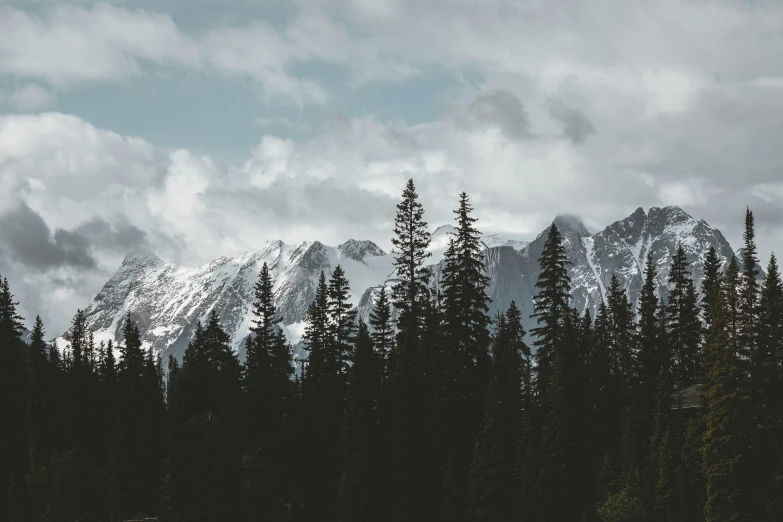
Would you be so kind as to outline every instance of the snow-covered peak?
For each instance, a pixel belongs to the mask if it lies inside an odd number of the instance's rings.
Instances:
[[[577,216],[568,214],[558,214],[553,221],[554,225],[561,231],[568,230],[575,232],[581,237],[586,237],[591,235],[581,218]]]
[[[181,356],[192,336],[197,322],[216,309],[236,351],[240,351],[252,320],[253,291],[262,263],[268,262],[274,281],[275,300],[287,336],[295,344],[301,337],[308,308],[314,297],[320,272],[328,278],[338,264],[343,268],[350,283],[351,303],[357,306],[360,318],[366,320],[381,286],[390,290],[394,283],[393,255],[387,254],[370,241],[350,240],[337,247],[327,246],[315,240],[294,245],[271,240],[258,250],[235,257],[221,257],[200,267],[187,268],[165,263],[151,252],[132,252],[85,311],[89,327],[98,340],[120,339],[122,322],[128,313],[139,323],[144,344],[164,355]],[[659,296],[667,296],[668,269],[679,244],[685,248],[691,275],[699,287],[703,272],[704,257],[710,246],[714,247],[724,264],[734,253],[722,234],[703,221],[694,219],[677,207],[653,207],[646,212],[640,208],[627,217],[590,236],[581,219],[561,214],[553,222],[564,231],[566,253],[571,262],[572,304],[579,310],[593,312],[604,297],[611,277],[616,274],[634,306],[642,284],[646,255],[650,253],[658,270]],[[525,329],[534,328],[533,307],[534,284],[540,272],[539,262],[548,228],[530,243],[490,234],[481,237],[486,250],[485,267],[490,280],[487,292],[491,299],[490,314],[504,311],[513,300],[523,313]],[[429,250],[432,256],[424,262],[433,269],[431,284],[437,284],[444,252],[456,228],[445,224],[432,232]]]
[[[430,258],[428,258],[428,262],[435,264],[439,263],[442,259],[448,246],[449,241],[454,234],[456,234],[456,228],[448,224],[438,227],[431,235],[430,244],[428,250],[431,254]]]
[[[363,261],[366,256],[374,257],[385,256],[386,254],[381,248],[371,241],[367,240],[360,240],[350,239],[337,247],[342,256],[353,259],[357,261]]]
[[[137,265],[141,264],[146,265],[155,265],[164,263],[162,259],[152,252],[148,250],[139,248],[141,249],[130,250],[126,255],[122,263],[124,265],[128,265],[133,264]]]

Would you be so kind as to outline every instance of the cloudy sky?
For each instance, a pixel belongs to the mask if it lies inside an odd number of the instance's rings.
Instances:
[[[636,208],[674,204],[720,228],[737,247],[746,205],[755,212],[762,258],[783,246],[783,7],[780,1],[494,0],[130,0],[105,3],[26,0],[0,4],[0,274],[7,276],[27,318],[41,314],[53,335],[63,330],[76,309],[87,305],[131,249],[149,249],[169,261],[194,266],[221,255],[236,255],[276,238],[291,242],[316,238],[333,246],[349,238],[371,239],[388,249],[395,204],[407,178],[414,177],[432,227],[449,222],[460,190],[471,194],[481,230],[523,239],[535,237],[558,212],[574,213],[595,230],[628,215]]]

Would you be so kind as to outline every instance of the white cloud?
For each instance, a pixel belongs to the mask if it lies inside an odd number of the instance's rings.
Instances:
[[[108,223],[120,223],[120,210],[164,259],[192,264],[258,247],[266,239],[317,239],[333,245],[350,237],[373,239],[387,249],[395,203],[407,178],[414,177],[432,226],[450,222],[459,191],[471,194],[482,231],[536,234],[560,211],[580,215],[590,224],[605,225],[642,206],[677,204],[723,230],[732,242],[738,243],[746,204],[756,211],[762,258],[783,240],[775,228],[783,219],[779,181],[783,162],[780,81],[783,76],[783,41],[768,37],[783,31],[783,5],[766,2],[664,0],[660,2],[574,1],[561,10],[542,0],[528,2],[455,0],[298,0],[299,13],[289,25],[275,26],[259,20],[212,26],[197,34],[186,33],[166,14],[104,6],[91,8],[53,7],[37,16],[7,7],[0,10],[0,73],[35,80],[41,89],[97,80],[112,81],[142,72],[147,62],[216,72],[257,82],[269,99],[328,105],[338,93],[297,72],[313,61],[351,72],[339,89],[361,88],[362,82],[395,80],[437,71],[476,71],[484,83],[478,88],[465,83],[443,96],[456,102],[441,119],[413,125],[385,125],[371,114],[355,118],[340,116],[321,134],[298,143],[266,132],[241,166],[225,166],[185,149],[163,154],[149,141],[108,132],[74,116],[52,113],[0,118],[0,213],[23,200],[50,226],[71,231],[98,215]],[[88,303],[108,275],[60,267],[48,274],[31,274],[0,258],[0,269],[18,275],[33,308],[47,291],[62,298],[63,312],[45,303],[59,328],[77,305]],[[95,252],[99,267],[108,273],[120,262],[122,251]],[[261,125],[284,123],[267,118]]]
[[[46,10],[42,17],[6,6],[0,7],[0,55],[5,56],[0,62],[0,71],[6,74],[43,79],[61,87],[77,82],[96,80],[115,80],[140,71],[142,61],[161,63],[171,62],[196,65],[200,58],[200,50],[197,43],[182,34],[170,16],[103,5],[99,5],[89,9],[64,5],[59,5]]]

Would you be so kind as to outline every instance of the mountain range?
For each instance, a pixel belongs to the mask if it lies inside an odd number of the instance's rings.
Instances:
[[[220,257],[203,266],[188,268],[167,263],[152,253],[130,253],[84,312],[89,329],[94,332],[96,341],[121,340],[122,322],[128,313],[138,323],[143,342],[165,357],[171,354],[181,357],[194,332],[197,321],[203,321],[214,308],[218,312],[235,351],[242,357],[242,346],[252,320],[253,289],[263,263],[268,262],[275,281],[275,296],[283,327],[290,341],[296,345],[303,335],[307,309],[314,296],[319,274],[323,270],[328,278],[338,263],[344,270],[351,284],[351,297],[361,319],[367,319],[381,287],[394,285],[393,255],[384,251],[372,242],[351,239],[334,248],[313,240],[293,245],[277,240],[268,242],[261,248],[238,257]],[[710,246],[714,247],[725,266],[735,253],[721,232],[703,221],[695,219],[675,205],[662,208],[638,209],[629,216],[592,235],[578,217],[560,214],[552,221],[562,234],[570,265],[569,270],[572,283],[572,303],[581,312],[588,310],[594,315],[598,304],[604,298],[612,274],[616,274],[635,308],[642,284],[646,257],[649,251],[656,265],[659,295],[668,296],[667,279],[672,257],[681,243],[687,253],[691,275],[699,289],[704,273],[705,257]],[[491,315],[515,301],[522,311],[526,329],[532,328],[533,297],[540,269],[538,263],[549,227],[530,242],[511,240],[495,235],[483,236]],[[433,231],[431,241],[432,284],[437,284],[443,262],[442,258],[453,226],[445,225]],[[67,343],[67,333],[57,343]]]

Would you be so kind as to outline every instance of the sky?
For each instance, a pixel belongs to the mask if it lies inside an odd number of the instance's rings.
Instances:
[[[480,231],[531,240],[560,212],[578,215],[595,231],[643,207],[674,205],[722,230],[735,248],[741,246],[745,208],[754,211],[761,264],[783,244],[783,2],[755,0],[426,0],[119,0],[110,2],[25,0],[0,3],[0,274],[7,277],[28,324],[39,314],[53,335],[63,332],[76,310],[87,306],[130,251],[152,251],[167,261],[190,266],[260,248],[266,240],[316,240],[334,246],[350,238],[369,239],[389,250],[395,207],[406,181],[413,177],[431,229],[452,221],[460,191],[469,193]]]

